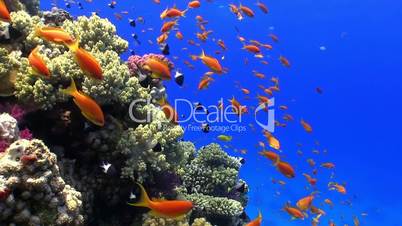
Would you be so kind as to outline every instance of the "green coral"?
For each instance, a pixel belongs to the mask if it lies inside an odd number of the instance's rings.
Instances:
[[[194,210],[196,210],[204,213],[204,214],[216,216],[234,217],[238,216],[243,212],[243,208],[242,204],[238,201],[224,197],[216,197],[207,195],[199,194],[192,194],[188,195],[184,195],[185,199],[193,202],[194,206]]]
[[[89,18],[81,17],[76,21],[72,21],[66,20],[63,25],[64,29],[80,40],[80,45],[88,51],[100,62],[103,72],[104,80],[97,81],[87,77],[82,71],[72,55],[64,46],[46,42],[36,36],[33,28],[44,26],[39,17],[30,15],[22,11],[12,13],[13,27],[21,32],[27,38],[24,42],[25,48],[32,49],[40,44],[42,52],[41,53],[52,75],[52,79],[45,79],[32,73],[26,58],[22,58],[22,63],[16,83],[16,90],[15,94],[22,102],[29,103],[33,103],[38,107],[44,109],[51,109],[56,103],[65,101],[68,99],[59,91],[63,84],[68,83],[73,77],[85,93],[92,97],[100,104],[108,104],[119,103],[126,104],[137,98],[148,98],[147,89],[141,87],[136,78],[130,76],[128,68],[121,60],[119,55],[127,49],[128,43],[116,35],[116,29],[108,20],[102,19],[95,15]]]
[[[187,170],[182,174],[183,184],[189,192],[196,193],[200,193],[209,195],[213,195],[219,193],[219,195],[225,195],[238,183],[238,172],[241,166],[239,159],[230,156],[222,150],[218,144],[210,144],[210,145],[203,147],[199,152],[197,157],[187,165]]]
[[[167,155],[163,152],[156,152],[151,149],[158,144],[162,146],[173,142],[183,135],[183,129],[179,126],[171,124],[166,118],[163,112],[151,105],[147,105],[143,107],[147,109],[152,121],[147,124],[141,124],[135,128],[130,128],[123,132],[117,146],[117,154],[122,154],[127,156],[126,166],[122,170],[122,176],[134,179],[141,182],[152,175],[152,172],[159,172],[163,170],[174,169],[174,167],[167,160]],[[173,162],[181,161],[178,159]],[[136,178],[135,174],[139,175]]]

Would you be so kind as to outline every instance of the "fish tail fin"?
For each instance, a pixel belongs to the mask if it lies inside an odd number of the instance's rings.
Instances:
[[[262,214],[260,209],[258,209],[258,217],[257,218],[261,220],[262,220]]]
[[[75,52],[79,49],[79,45],[80,41],[79,38],[76,38],[76,40],[72,42],[64,42],[64,44],[71,50],[69,51]]]
[[[74,79],[71,79],[71,83],[69,87],[65,89],[62,89],[61,92],[67,95],[69,95],[74,96],[76,92],[77,93],[78,92],[76,86],[75,81],[74,83]]]
[[[135,203],[129,203],[127,204],[133,206],[138,207],[149,207],[149,205],[151,201],[145,189],[140,183],[136,183],[140,188],[141,192],[139,201]]]
[[[35,26],[34,31],[35,31],[34,34],[35,37],[41,36],[40,35],[41,28],[39,26]]]
[[[184,17],[187,17],[185,15],[189,9],[190,8],[186,8],[186,9],[182,11],[182,17],[186,18]]]
[[[205,52],[203,48],[202,51],[199,57],[200,58],[206,57],[205,56]]]

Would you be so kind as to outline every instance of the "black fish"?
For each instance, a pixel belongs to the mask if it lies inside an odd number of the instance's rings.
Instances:
[[[179,86],[183,86],[184,82],[184,75],[181,73],[177,71],[176,72],[175,77],[175,81]]]
[[[235,190],[241,193],[244,193],[246,190],[246,183],[242,182],[238,183],[234,188]]]
[[[210,127],[209,124],[205,123],[201,125],[202,129],[202,130],[204,133],[208,133],[210,131]]]
[[[170,48],[168,44],[164,43],[162,44],[161,44],[160,48],[161,50],[163,55],[170,55]]]
[[[129,22],[130,26],[135,27],[136,27],[136,23],[135,20],[131,19],[129,19]]]

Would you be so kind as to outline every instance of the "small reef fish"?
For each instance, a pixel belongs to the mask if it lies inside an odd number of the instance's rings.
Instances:
[[[201,5],[200,1],[196,0],[189,2],[188,5],[189,8],[194,8],[192,9],[196,8],[199,8]]]
[[[294,178],[295,176],[295,172],[293,168],[289,163],[282,161],[278,158],[277,162],[274,164],[280,173],[281,173],[286,177],[290,179]]]
[[[203,63],[204,64],[210,69],[214,72],[218,74],[222,74],[224,72],[222,67],[217,59],[213,57],[209,56],[206,55],[204,51],[202,51],[201,55],[199,57]]]
[[[70,51],[74,54],[75,59],[78,64],[83,72],[88,76],[94,79],[99,80],[103,80],[103,72],[101,66],[99,62],[94,56],[84,49],[80,47],[79,46],[79,41],[78,39],[72,43],[71,44],[66,42],[65,44],[69,47]]]
[[[72,96],[74,98],[74,102],[79,108],[84,117],[94,124],[100,126],[104,126],[104,115],[102,110],[98,104],[90,97],[82,92],[77,90],[74,80],[72,78],[71,83],[71,85],[66,89],[61,90],[64,94]]]
[[[276,153],[272,151],[268,151],[264,150],[260,152],[259,153],[259,154],[265,157],[274,162],[275,162],[279,159],[279,155]]]
[[[37,27],[35,30],[35,35],[47,41],[52,42],[59,44],[65,44],[70,45],[74,42],[74,38],[67,32],[61,28],[57,27]]]
[[[296,204],[296,206],[297,206],[299,210],[304,211],[302,212],[309,210],[312,205],[313,199],[314,201],[314,197],[313,195],[309,195],[309,196],[303,198],[299,200]]]
[[[51,75],[46,63],[43,58],[39,55],[39,51],[40,47],[38,45],[36,48],[32,50],[28,57],[28,60],[31,67],[35,75],[36,74],[41,75],[47,77],[48,79]]]
[[[180,40],[182,40],[184,38],[182,33],[179,31],[177,31],[175,35],[176,38]]]
[[[245,225],[248,226],[260,226],[262,221],[262,214],[259,210],[259,213],[257,217],[258,218],[256,218],[250,222]]]
[[[249,17],[254,17],[255,14],[253,10],[246,6],[243,6],[241,3],[239,7],[239,8],[243,13]]]
[[[160,18],[163,19],[167,18],[171,18],[184,17],[186,12],[187,12],[187,9],[182,11],[176,8],[176,7],[172,7],[174,8],[166,9],[160,14]]]
[[[151,209],[149,214],[153,216],[163,217],[168,218],[180,218],[187,214],[193,207],[193,203],[189,201],[181,200],[156,200],[154,201],[150,199],[145,189],[141,184],[137,183],[141,190],[141,194],[140,199],[137,203],[128,203],[129,205],[137,207],[145,207]]]
[[[240,116],[241,115],[247,112],[248,110],[246,106],[242,106],[233,96],[233,98],[229,100],[231,104],[233,112],[234,112],[238,115]]]
[[[331,162],[328,162],[321,164],[321,167],[329,169],[334,169],[335,168],[335,164]]]
[[[287,67],[288,68],[292,67],[291,66],[290,62],[286,57],[282,56],[281,55],[279,59],[283,66]]]
[[[267,131],[264,131],[263,133],[266,138],[268,142],[270,147],[275,149],[278,150],[280,149],[280,144],[279,140],[275,138],[272,134]]]
[[[305,173],[302,175],[307,179],[308,183],[312,186],[315,186],[317,182],[317,179],[313,178],[309,175]]]
[[[313,130],[311,125],[302,119],[301,120],[300,122],[302,126],[306,132],[311,133]]]
[[[261,52],[260,48],[258,46],[254,45],[244,45],[243,48],[244,49],[252,53],[257,54]]]
[[[269,34],[269,37],[275,42],[279,42],[279,40],[278,36],[277,36],[274,34]]]
[[[346,194],[347,192],[345,186],[337,184],[338,183],[330,182],[328,185],[329,189],[331,190],[335,190],[340,193],[342,194]]]
[[[173,27],[177,25],[177,21],[167,21],[169,22],[165,22],[162,26],[161,30],[159,31],[162,33],[169,32]]]
[[[285,211],[293,218],[291,219],[302,219],[302,221],[305,217],[305,216],[302,212],[302,211],[297,208],[293,207],[292,208],[288,202],[283,209]]]
[[[157,59],[151,58],[149,58],[145,63],[144,69],[151,71],[152,73],[151,77],[154,78],[158,78],[164,80],[170,80],[171,78],[171,73],[169,68],[167,64]]]
[[[228,142],[232,141],[233,137],[232,136],[224,135],[218,135],[218,137],[217,138],[222,141],[227,142]]]
[[[7,22],[11,22],[11,17],[8,9],[7,8],[6,4],[5,4],[4,0],[0,0],[0,20]]]
[[[269,11],[268,7],[263,3],[259,1],[257,1],[257,5],[263,13],[267,14]]]
[[[200,90],[207,89],[210,84],[213,80],[211,77],[207,77],[203,79],[199,82],[198,86],[198,90]]]

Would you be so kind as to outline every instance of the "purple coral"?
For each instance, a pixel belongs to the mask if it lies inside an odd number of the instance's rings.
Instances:
[[[22,120],[24,116],[26,113],[25,109],[24,109],[20,106],[16,104],[11,104],[7,103],[7,104],[0,105],[0,112],[4,112],[8,113],[14,118],[18,121]]]
[[[9,146],[9,143],[8,142],[4,140],[0,140],[0,153],[4,152]]]
[[[33,135],[32,134],[28,128],[23,129],[25,130],[20,131],[19,138],[20,136],[20,139],[32,140],[33,139]]]

